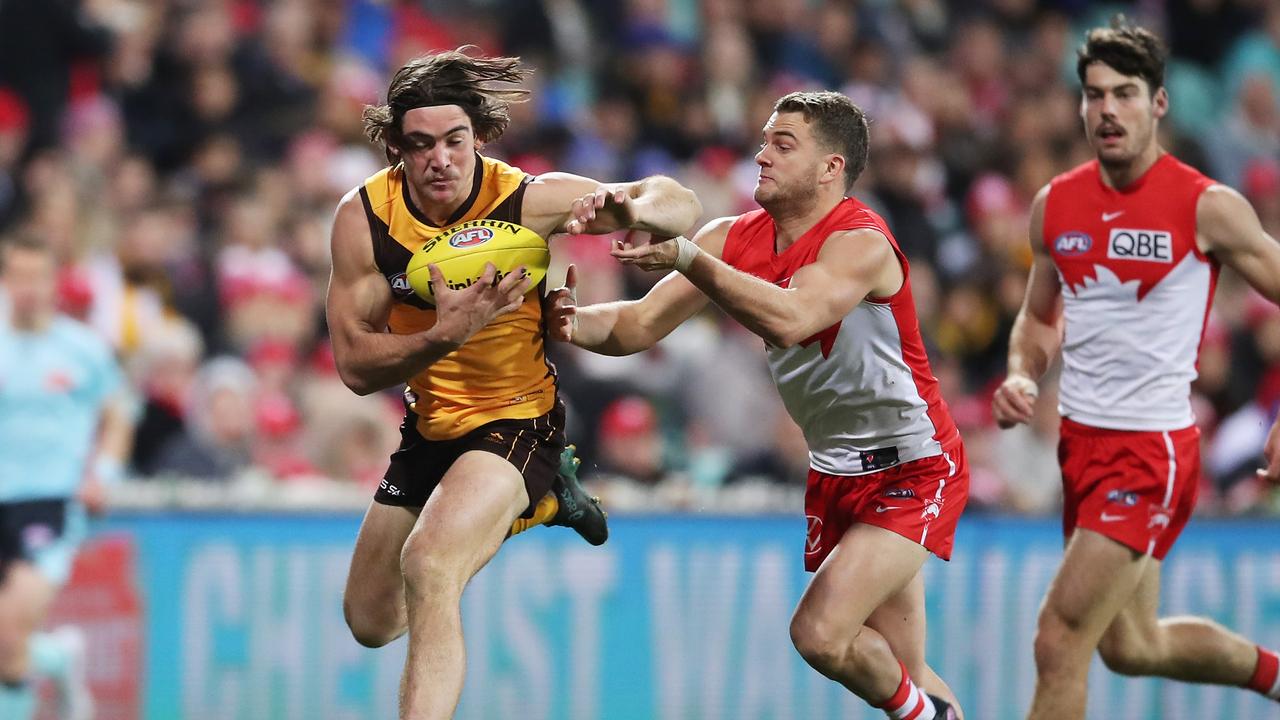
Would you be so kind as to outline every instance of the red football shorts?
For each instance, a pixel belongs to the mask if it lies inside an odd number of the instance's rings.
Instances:
[[[1194,426],[1172,431],[1127,431],[1096,428],[1063,418],[1058,451],[1064,486],[1064,535],[1070,535],[1075,528],[1085,528],[1103,535],[1140,553],[1163,559],[1183,529],[1195,506],[1200,475],[1199,430]]]
[[[963,445],[957,442],[940,455],[907,462],[881,471],[854,476],[830,475],[811,469],[808,476],[805,504],[808,528],[805,552],[805,569],[811,572],[818,568],[854,523],[863,523],[887,529],[921,545],[944,561],[950,559],[957,522],[968,499],[969,473]]]

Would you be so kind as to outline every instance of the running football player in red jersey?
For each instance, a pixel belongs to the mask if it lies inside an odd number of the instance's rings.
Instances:
[[[641,300],[574,308],[571,289],[577,280],[571,269],[566,286],[552,293],[548,324],[553,337],[602,354],[628,355],[651,347],[711,300],[765,341],[769,365],[786,408],[804,431],[811,457],[805,505],[809,529],[804,564],[815,573],[790,623],[793,642],[807,663],[897,720],[959,718],[955,696],[924,661],[925,605],[920,569],[929,553],[949,559],[957,522],[968,496],[968,472],[961,440],[929,367],[912,301],[908,263],[882,218],[847,193],[867,163],[868,135],[865,114],[842,94],[792,93],[780,99],[764,129],[755,198],[764,209],[708,223],[692,241],[683,237],[637,245],[622,241],[613,253],[621,262],[660,272],[675,269]],[[574,208],[580,222],[598,222],[594,214],[611,200],[599,192]]]
[[[1280,302],[1280,245],[1263,230],[1253,209],[1241,195],[1183,164],[1158,145],[1156,129],[1170,105],[1163,83],[1164,54],[1158,39],[1147,30],[1119,23],[1091,31],[1079,53],[1078,72],[1083,88],[1082,119],[1096,159],[1055,178],[1034,199],[1030,232],[1035,259],[1024,304],[1011,335],[1007,377],[993,399],[994,415],[1002,428],[1030,420],[1040,378],[1058,351],[1062,350],[1060,459],[1064,486],[1065,557],[1042,605],[1035,642],[1037,685],[1029,717],[1038,720],[1084,718],[1088,667],[1095,648],[1113,672],[1246,687],[1280,700],[1277,655],[1205,618],[1158,618],[1161,563],[1194,509],[1200,472],[1199,440],[1188,396],[1220,262],[1229,266],[1270,299]],[[1259,472],[1271,481],[1280,480],[1280,425],[1272,428],[1264,451],[1268,467]]]

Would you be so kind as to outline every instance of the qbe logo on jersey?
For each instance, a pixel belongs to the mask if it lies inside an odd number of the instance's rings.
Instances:
[[[1111,259],[1131,260],[1164,263],[1172,263],[1173,259],[1172,237],[1169,231],[1140,229],[1111,229],[1107,257]]]
[[[485,243],[493,237],[493,230],[483,227],[464,229],[453,236],[449,240],[449,244],[455,248],[468,248]]]

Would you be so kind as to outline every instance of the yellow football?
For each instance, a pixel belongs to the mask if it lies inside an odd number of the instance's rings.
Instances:
[[[410,286],[421,299],[434,304],[435,300],[430,280],[428,265],[433,264],[439,268],[449,289],[460,289],[470,286],[481,277],[487,263],[493,263],[500,278],[523,264],[535,286],[545,277],[549,263],[549,250],[546,240],[530,229],[514,223],[495,220],[483,219],[462,223],[449,228],[430,240],[412,256],[406,270],[406,276]]]

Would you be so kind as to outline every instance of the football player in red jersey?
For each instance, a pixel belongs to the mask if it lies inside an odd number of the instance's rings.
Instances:
[[[1036,720],[1077,719],[1085,716],[1088,667],[1095,648],[1110,669],[1122,674],[1241,686],[1280,700],[1280,662],[1275,654],[1203,617],[1158,618],[1161,564],[1194,508],[1200,472],[1199,441],[1190,404],[1190,386],[1220,262],[1232,268],[1267,298],[1280,302],[1280,245],[1263,230],[1253,209],[1240,194],[1179,162],[1157,143],[1157,127],[1170,105],[1163,83],[1164,51],[1154,34],[1121,21],[1089,32],[1076,66],[1083,88],[1081,116],[1096,159],[1053,179],[1033,200],[1030,234],[1034,260],[1024,303],[1011,335],[1007,378],[993,397],[994,416],[1003,428],[1030,421],[1039,379],[1061,349],[1063,360],[1059,405],[1063,417],[1059,452],[1064,484],[1065,556],[1041,609],[1034,649],[1038,681],[1029,717]],[[1280,427],[1273,425],[1264,452],[1268,466],[1258,472],[1272,482],[1280,480]]]
[[[639,301],[573,307],[573,272],[562,289],[552,292],[548,323],[552,336],[602,354],[621,355],[647,350],[711,300],[765,341],[769,366],[788,412],[802,428],[811,455],[805,503],[809,530],[805,551],[806,569],[816,572],[791,621],[791,640],[808,663],[896,720],[952,719],[960,716],[954,694],[924,661],[925,605],[920,570],[929,552],[948,560],[958,519],[968,497],[968,473],[963,446],[928,364],[911,294],[908,263],[882,218],[847,193],[867,163],[869,134],[864,113],[843,94],[795,92],[780,99],[764,129],[755,198],[763,209],[709,222],[693,240],[679,237],[635,245],[622,240],[612,253],[623,263],[670,273]],[[599,192],[575,210],[585,223],[610,200]]]

